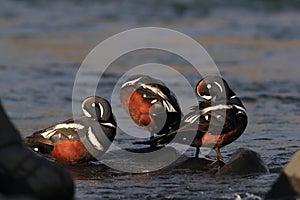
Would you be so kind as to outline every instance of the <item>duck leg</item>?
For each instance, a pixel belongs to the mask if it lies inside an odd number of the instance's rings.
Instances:
[[[223,167],[225,164],[223,160],[223,157],[220,151],[220,148],[219,147],[215,147],[215,151],[217,155],[217,159],[216,163],[218,163],[220,167]]]
[[[200,157],[199,156],[200,151],[200,147],[196,147],[195,159],[196,158]]]
[[[152,148],[156,147],[157,145],[157,143],[151,143],[150,146]],[[156,137],[153,136],[155,135],[151,133],[150,137],[150,141]]]
[[[220,151],[219,147],[217,147],[216,146],[215,151],[217,155],[217,159],[218,161],[222,161],[223,163],[223,158]]]
[[[220,151],[219,147],[215,147],[214,150],[215,150],[217,155],[217,159],[209,165],[209,170],[211,170],[223,167],[225,164],[223,160],[223,158]]]

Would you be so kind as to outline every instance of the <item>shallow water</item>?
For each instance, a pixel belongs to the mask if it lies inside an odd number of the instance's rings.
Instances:
[[[300,91],[299,75],[300,51],[300,22],[299,5],[293,1],[272,1],[268,3],[239,1],[225,5],[217,0],[215,6],[207,2],[187,1],[165,1],[161,3],[149,0],[146,6],[134,1],[105,1],[99,2],[93,1],[88,4],[83,1],[72,1],[47,3],[45,0],[40,3],[33,1],[1,1],[0,14],[0,72],[1,76],[0,83],[1,99],[13,121],[25,137],[34,131],[66,119],[72,116],[72,91],[76,73],[84,57],[101,41],[114,34],[133,27],[156,26],[171,28],[187,34],[202,44],[215,61],[222,74],[247,107],[249,118],[249,123],[246,131],[237,141],[221,150],[226,160],[238,147],[246,147],[260,153],[270,169],[270,175],[210,177],[200,171],[184,169],[163,170],[155,173],[134,175],[119,172],[96,165],[78,166],[71,170],[76,180],[76,199],[130,199],[134,198],[163,199],[234,199],[238,194],[242,197],[254,195],[261,197],[266,193],[277,176],[279,171],[299,147]],[[142,51],[122,57],[112,64],[98,91],[99,95],[109,98],[112,85],[132,66],[150,62],[155,62],[170,65],[187,77],[193,87],[199,79],[190,69],[187,63],[171,55],[154,52]],[[189,100],[189,95],[173,76],[164,76],[164,80],[172,89],[176,90],[176,95],[185,101]],[[120,129],[116,143],[123,147],[130,147],[131,141]],[[88,85],[82,85],[82,95],[92,95]],[[126,114],[120,114],[118,123],[126,123]],[[136,128],[129,122],[125,130],[136,132]],[[115,112],[121,108],[113,98]],[[94,74],[87,74],[92,81],[97,78]],[[193,148],[186,153],[187,157],[193,155]],[[209,155],[214,158],[214,151]],[[43,8],[50,8],[46,12]]]

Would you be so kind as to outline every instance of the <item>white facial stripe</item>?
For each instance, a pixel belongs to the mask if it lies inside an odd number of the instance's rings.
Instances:
[[[208,112],[216,110],[225,109],[231,109],[232,107],[231,105],[227,105],[219,104],[221,105],[212,106],[205,108],[201,110],[200,109],[200,114],[203,115],[207,113]]]
[[[229,98],[232,99],[236,98],[236,96],[232,96],[232,97]]]
[[[209,90],[211,88],[211,84],[208,84],[207,87]]]
[[[55,126],[50,130],[46,131],[43,133],[40,134],[45,138],[48,139],[54,135],[58,129],[70,129],[68,128],[76,129],[80,130],[84,128],[85,127],[79,124],[73,123],[69,123],[71,124],[59,124]]]
[[[122,84],[121,88],[122,88],[128,85],[133,85],[141,79],[143,78],[141,77],[138,78],[131,81],[128,81],[123,84]]]
[[[201,97],[206,100],[211,100],[213,98],[210,96],[206,95],[202,95]]]
[[[95,135],[92,131],[92,128],[90,127],[89,126],[88,131],[87,137],[91,143],[97,150],[102,151],[105,149],[103,147],[98,140]]]
[[[117,128],[114,124],[110,123],[105,123],[101,122],[100,124],[106,126],[112,127],[113,128]]]
[[[83,112],[86,117],[92,117],[88,111],[82,107]]]
[[[100,110],[100,117],[102,118],[104,113],[103,106],[99,103],[98,103]]]
[[[221,94],[223,92],[223,88],[222,87],[218,82],[214,81],[214,83],[220,88]]]

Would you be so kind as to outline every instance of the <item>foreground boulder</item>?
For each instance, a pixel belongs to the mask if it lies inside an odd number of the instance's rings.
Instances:
[[[244,148],[240,148],[233,154],[227,164],[222,167],[216,174],[218,175],[233,174],[243,175],[254,174],[268,173],[270,171],[269,170],[266,164],[258,153],[249,149]]]
[[[273,198],[284,199],[296,199],[296,196],[300,197],[300,150],[298,150],[294,155],[291,160],[283,170],[280,175],[276,182],[273,184],[271,189],[267,195],[267,199]]]
[[[22,145],[20,135],[9,119],[0,103],[0,181],[0,199],[10,199],[8,198],[17,199],[62,199],[66,200],[74,198],[74,183],[68,172],[61,166],[37,155],[32,151]]]

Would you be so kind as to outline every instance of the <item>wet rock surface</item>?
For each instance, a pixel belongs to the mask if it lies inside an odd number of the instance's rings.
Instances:
[[[216,160],[203,157],[201,158],[189,157],[185,154],[181,155],[174,163],[164,168],[154,171],[142,173],[130,173],[114,169],[105,165],[116,166],[121,166],[125,168],[136,169],[139,171],[147,171],[145,166],[152,168],[157,164],[162,164],[166,156],[170,157],[179,155],[175,148],[167,148],[167,154],[159,159],[149,160],[141,165],[133,160],[122,156],[124,152],[118,150],[109,152],[103,158],[103,163],[100,161],[87,163],[83,163],[75,165],[68,165],[68,169],[71,173],[81,193],[92,191],[96,189],[98,193],[92,193],[96,199],[100,196],[104,198],[108,197],[112,198],[123,195],[124,190],[128,191],[128,187],[135,188],[133,196],[139,199],[147,190],[156,190],[158,186],[163,190],[171,189],[174,196],[179,196],[195,199],[214,199],[215,195],[222,191],[215,188],[221,184],[226,188],[231,187],[238,181],[250,188],[253,184],[252,180],[247,175],[255,175],[256,179],[263,179],[267,176],[268,168],[257,152],[247,149],[237,149],[223,167],[214,164]],[[237,193],[234,199],[258,199],[265,194],[265,188],[262,187],[257,193]],[[142,153],[152,152],[158,149],[152,148],[144,148],[142,149],[129,149],[131,152]],[[154,193],[149,196],[153,199],[165,199],[160,194]],[[185,190],[178,190],[178,185],[182,186],[191,193],[187,196]],[[229,195],[224,199],[232,199],[234,195]],[[238,185],[234,190],[238,191],[242,185]],[[205,198],[200,193],[206,191]],[[252,167],[244,167],[249,164]],[[158,182],[163,183],[158,185]],[[114,185],[117,184],[117,189]]]
[[[284,199],[295,199],[300,198],[300,150],[298,150],[294,155],[291,160],[284,168],[281,173],[279,177],[273,185],[266,198],[269,199],[277,198]]]
[[[187,169],[203,171],[207,171],[211,169],[211,165],[214,161],[210,159],[204,158],[200,158],[194,157],[190,158],[182,156],[182,157],[178,159],[177,163],[174,164],[174,168],[179,169]]]
[[[240,148],[233,154],[225,166],[224,166],[216,173],[217,175],[234,174],[246,175],[249,174],[257,174],[266,173],[270,172],[266,164],[258,153],[249,149],[244,148]]]
[[[192,157],[188,157],[184,155],[179,156],[178,151],[176,155],[176,149],[168,147],[168,156],[174,157],[178,156],[178,158],[175,162],[160,170],[184,169],[195,170],[199,171],[206,172],[213,175],[237,175],[260,174],[268,173],[269,169],[258,153],[249,149],[241,148],[236,151],[225,165],[222,163],[215,160],[204,157],[200,158]],[[109,172],[109,174],[123,174],[115,170],[110,168],[109,166],[135,166],[135,169],[138,169],[137,173],[141,173],[142,171],[149,172],[153,172],[157,170],[150,171],[146,168],[136,168],[137,163],[136,160],[126,159],[124,156],[124,159],[119,159],[118,157],[123,154],[117,151],[108,153],[108,155],[103,157],[103,161],[91,163],[82,164],[78,165],[70,165],[69,169],[76,179],[82,179],[91,178],[93,179],[103,172]],[[152,169],[151,165],[160,165],[164,164],[165,157],[161,157],[160,159],[150,160],[148,160],[147,165],[142,165],[148,167]],[[154,148],[146,148],[144,149],[138,149],[130,150],[131,152],[140,153],[152,152]],[[90,170],[81,170],[83,169],[90,168]],[[105,163],[109,165],[108,166],[105,165]],[[99,176],[103,177],[103,174]],[[81,173],[84,171],[84,174]]]
[[[269,170],[265,162],[258,153],[252,150],[244,148],[241,148],[235,151],[227,163],[223,166],[223,162],[218,162],[218,161],[206,158],[193,158],[181,157],[175,164],[175,168],[181,169],[185,169],[198,170],[209,172],[210,174],[221,175],[242,175],[257,174],[261,174],[268,173]]]

